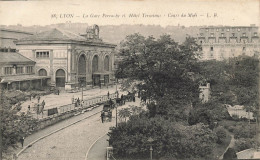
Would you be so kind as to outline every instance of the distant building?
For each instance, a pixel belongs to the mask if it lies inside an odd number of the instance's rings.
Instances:
[[[35,69],[36,76],[37,75],[51,76],[51,80],[50,82],[52,86],[63,87],[67,90],[69,90],[75,87],[80,87],[103,86],[114,82],[114,54],[116,45],[103,42],[99,37],[99,27],[95,24],[92,28],[88,29],[85,34],[79,35],[71,32],[58,29],[55,28],[48,31],[43,32],[21,39],[17,41],[17,48],[22,55],[36,62]]]
[[[210,83],[207,83],[206,86],[201,86],[199,87],[200,91],[199,97],[201,100],[201,101],[205,103],[206,101],[207,103],[210,97]]]
[[[26,32],[22,31],[7,29],[4,28],[0,28],[0,51],[3,52],[16,52],[16,46],[14,42],[15,41],[19,40],[17,39],[23,38],[27,36],[33,35],[33,33]]]
[[[214,26],[204,27],[200,28],[198,38],[197,36],[197,41],[202,47],[202,55],[201,59],[204,60],[213,60],[211,59],[220,60],[227,59],[231,57],[235,57],[241,55],[249,55],[247,56],[259,55],[260,49],[260,43],[259,38],[258,27],[254,25],[250,25],[252,26],[238,26],[234,27],[230,26]]]

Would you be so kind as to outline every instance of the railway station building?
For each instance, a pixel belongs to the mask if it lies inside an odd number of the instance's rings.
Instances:
[[[50,77],[49,85],[70,90],[76,87],[82,87],[105,86],[114,83],[114,57],[116,45],[103,42],[99,35],[99,27],[95,25],[92,27],[87,29],[85,33],[80,35],[67,31],[55,28],[26,37],[21,39],[16,42],[16,47],[20,54],[35,62],[35,75],[42,76]]]

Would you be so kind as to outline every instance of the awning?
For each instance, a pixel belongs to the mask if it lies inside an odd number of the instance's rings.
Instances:
[[[46,76],[30,75],[15,75],[17,76],[13,76],[1,77],[1,79],[0,77],[1,81],[0,83],[4,83],[15,82],[23,81],[32,80],[44,79],[51,78],[50,76]]]

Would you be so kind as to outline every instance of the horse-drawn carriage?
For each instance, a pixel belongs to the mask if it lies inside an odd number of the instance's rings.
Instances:
[[[114,109],[115,105],[115,104],[110,98],[110,100],[106,102],[103,106],[103,110],[101,111],[101,115],[102,123],[107,121],[111,122],[112,118],[112,110]]]

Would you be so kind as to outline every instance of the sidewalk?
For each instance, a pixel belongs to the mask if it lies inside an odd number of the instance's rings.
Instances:
[[[47,109],[54,108],[70,104],[72,104],[72,98],[79,98],[81,101],[82,93],[82,92],[72,93],[62,92],[64,93],[60,93],[60,95],[51,94],[49,95],[41,96],[40,100],[40,104],[43,100],[45,101],[45,105],[43,115],[42,114],[38,115],[33,110],[34,105],[37,104],[37,99],[28,100],[22,103],[22,107],[21,112],[25,112],[26,113],[28,109],[28,105],[30,105],[31,109],[30,114],[35,118],[42,118],[47,116]],[[116,86],[112,86],[114,87],[102,88],[103,89],[97,88],[93,89],[84,91],[83,92],[83,99],[86,100],[103,95],[107,95],[108,91],[111,94],[116,92]]]
[[[89,151],[88,156],[87,154],[86,160],[106,160],[106,147],[110,146],[109,145],[107,140],[109,139],[108,135],[104,135],[104,136],[97,140],[94,144]]]

